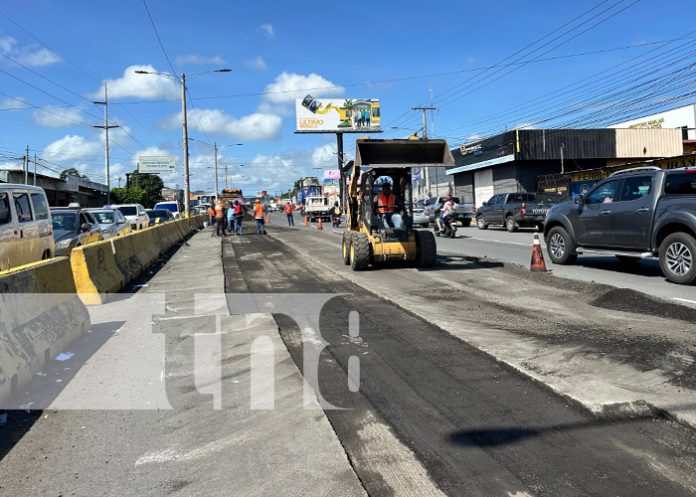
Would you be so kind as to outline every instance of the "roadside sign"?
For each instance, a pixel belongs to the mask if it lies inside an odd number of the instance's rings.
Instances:
[[[151,173],[155,174],[162,173],[172,173],[176,171],[175,156],[138,156],[138,172],[143,173]]]

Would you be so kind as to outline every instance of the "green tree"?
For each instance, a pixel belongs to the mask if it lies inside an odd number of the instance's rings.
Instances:
[[[158,175],[150,174],[141,174],[134,172],[131,178],[131,188],[138,188],[145,192],[145,195],[141,203],[146,207],[153,207],[161,198],[161,192],[164,186],[162,179]]]
[[[146,191],[141,188],[135,187],[130,187],[126,188],[113,188],[111,191],[112,202],[116,204],[126,204],[137,203],[145,205],[147,197]]]
[[[75,168],[70,168],[63,170],[60,174],[60,179],[64,181],[68,176],[76,176],[84,179],[88,179],[87,175],[82,174]]]

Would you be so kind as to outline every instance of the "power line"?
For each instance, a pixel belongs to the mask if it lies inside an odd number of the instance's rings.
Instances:
[[[144,6],[148,17],[162,52],[169,66],[172,71],[173,76],[176,80],[180,82],[180,80],[174,67],[167,53],[160,37],[157,29],[151,14],[148,6],[146,0],[142,0]]]

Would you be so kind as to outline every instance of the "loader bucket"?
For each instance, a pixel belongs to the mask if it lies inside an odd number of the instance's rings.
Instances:
[[[389,140],[357,139],[356,144],[355,165],[373,167],[402,167],[429,166],[454,167],[454,159],[445,140],[407,140],[399,139]]]

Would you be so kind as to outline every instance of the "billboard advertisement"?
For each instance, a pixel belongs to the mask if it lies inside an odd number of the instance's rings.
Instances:
[[[138,156],[138,172],[143,173],[150,173],[154,174],[163,173],[172,173],[176,171],[175,156]]]
[[[308,95],[301,99],[296,99],[296,132],[317,133],[358,132],[364,133],[381,131],[380,103],[378,99],[326,99],[316,98]]]
[[[333,170],[328,170],[324,171],[324,180],[339,180],[340,178],[340,171],[337,169]]]

